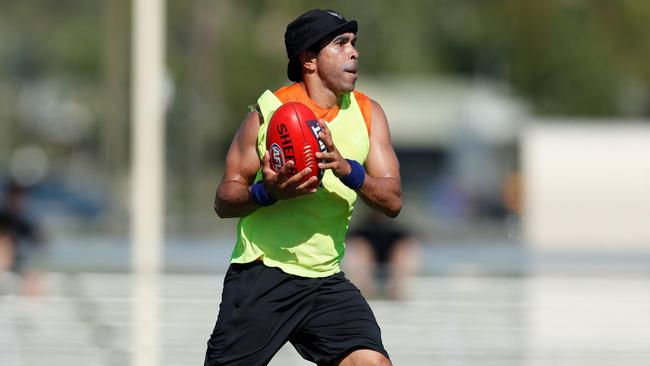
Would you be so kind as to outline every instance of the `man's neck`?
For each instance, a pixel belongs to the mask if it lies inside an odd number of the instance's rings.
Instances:
[[[327,109],[333,108],[335,106],[340,106],[343,95],[338,96],[331,90],[326,87],[321,83],[312,81],[308,82],[303,81],[299,82],[299,83],[306,92],[310,99],[316,103],[319,107]]]

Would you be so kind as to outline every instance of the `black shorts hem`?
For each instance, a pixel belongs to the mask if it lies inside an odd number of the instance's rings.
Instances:
[[[336,366],[346,357],[353,352],[359,350],[370,350],[375,351],[380,353],[390,360],[390,357],[386,350],[382,347],[374,344],[359,344],[359,345],[351,347],[329,362],[327,363],[319,364],[316,366]]]

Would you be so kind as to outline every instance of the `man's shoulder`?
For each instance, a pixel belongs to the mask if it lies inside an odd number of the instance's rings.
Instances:
[[[366,93],[364,93],[356,89],[352,91],[354,92],[353,93],[358,102],[361,100],[371,100]]]

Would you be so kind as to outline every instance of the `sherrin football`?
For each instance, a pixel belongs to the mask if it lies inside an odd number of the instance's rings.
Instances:
[[[315,153],[319,151],[325,152],[326,148],[323,142],[318,138],[318,133],[322,130],[313,112],[304,104],[296,102],[290,102],[282,105],[272,115],[267,128],[266,147],[270,155],[270,166],[276,173],[290,160],[294,161],[294,166],[286,173],[290,177],[310,166],[312,172],[303,178],[302,183],[313,176],[317,177],[320,184],[323,173],[319,168]]]

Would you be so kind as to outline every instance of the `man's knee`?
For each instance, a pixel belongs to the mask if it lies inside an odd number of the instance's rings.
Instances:
[[[359,366],[392,366],[392,364],[389,359],[380,353],[376,352],[373,352],[373,354],[368,355],[363,359],[361,363],[359,363]]]
[[[342,361],[338,366],[392,366],[391,361],[382,354],[376,351],[364,349],[360,350],[357,350],[351,353],[346,357]]]
[[[390,360],[381,354],[377,353],[377,356],[373,357],[374,358],[367,360],[369,361],[363,365],[365,366],[392,366],[392,364]]]

